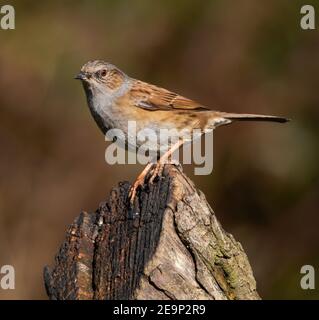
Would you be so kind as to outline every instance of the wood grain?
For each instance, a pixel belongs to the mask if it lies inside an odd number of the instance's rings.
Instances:
[[[112,190],[108,200],[100,205],[95,213],[82,212],[67,231],[65,240],[56,256],[54,266],[44,268],[44,278],[49,299],[207,299],[211,300],[242,299],[260,299],[256,289],[256,283],[246,255],[240,243],[236,241],[232,235],[224,231],[202,193],[196,189],[193,183],[182,171],[181,167],[167,165],[164,171],[154,184],[146,184],[139,193],[134,209],[128,209],[127,197],[130,184],[125,181]]]

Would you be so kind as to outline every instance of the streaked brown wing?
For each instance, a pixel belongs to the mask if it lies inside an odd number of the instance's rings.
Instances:
[[[151,111],[162,110],[183,110],[204,111],[209,109],[196,102],[162,88],[139,81],[135,81],[135,82],[130,92],[132,101],[134,101],[134,105],[143,109]]]

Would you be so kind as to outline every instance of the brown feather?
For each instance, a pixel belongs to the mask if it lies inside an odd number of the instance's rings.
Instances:
[[[144,109],[152,111],[161,110],[183,110],[204,111],[209,109],[198,103],[168,90],[137,80],[135,80],[133,85],[131,89],[130,94],[135,106]]]
[[[123,83],[125,78],[124,74],[117,69],[112,69],[108,71],[106,79],[107,79],[105,83],[107,87],[113,90],[119,88]]]

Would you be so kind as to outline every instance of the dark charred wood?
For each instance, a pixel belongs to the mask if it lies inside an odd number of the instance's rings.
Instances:
[[[45,267],[44,274],[45,285],[49,299],[229,299],[259,299],[253,274],[246,255],[241,245],[228,233],[224,231],[203,195],[186,176],[179,167],[167,164],[162,175],[152,184],[147,183],[139,192],[133,209],[129,209],[128,194],[130,183],[124,182],[112,190],[108,200],[100,205],[95,213],[82,212],[69,228],[65,240],[56,256],[54,267]]]

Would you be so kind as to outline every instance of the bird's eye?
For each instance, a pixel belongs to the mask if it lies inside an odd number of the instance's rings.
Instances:
[[[100,75],[101,77],[105,77],[107,74],[107,70],[104,69],[100,71]]]

